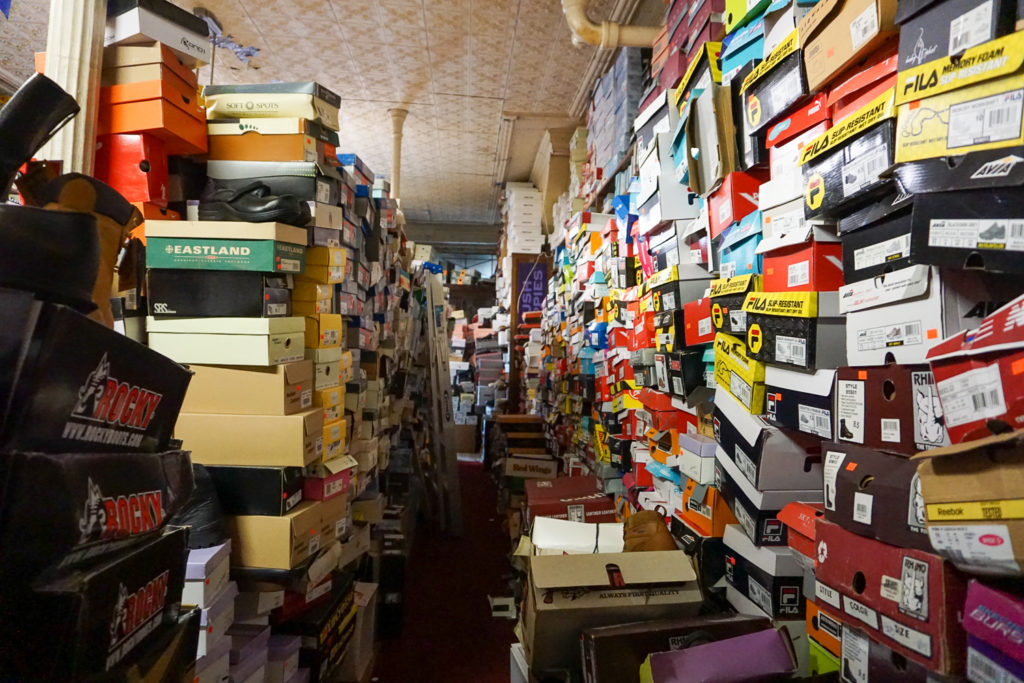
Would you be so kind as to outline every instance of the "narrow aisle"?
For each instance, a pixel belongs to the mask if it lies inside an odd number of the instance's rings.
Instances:
[[[465,534],[463,538],[450,538],[424,526],[418,529],[407,571],[404,624],[401,638],[381,643],[375,679],[381,683],[422,683],[462,681],[477,683],[507,683],[509,674],[509,645],[513,640],[514,621],[492,618],[487,597],[507,594],[501,576],[510,569],[507,561],[508,541],[496,511],[497,489],[484,468],[478,463],[459,463]]]

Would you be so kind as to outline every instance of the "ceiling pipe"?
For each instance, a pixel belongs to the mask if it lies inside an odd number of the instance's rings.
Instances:
[[[629,26],[603,20],[599,25],[592,22],[587,15],[588,0],[562,0],[563,12],[575,38],[587,44],[598,46],[603,49],[614,49],[620,47],[652,47],[655,40],[662,29],[662,26]]]
[[[393,135],[392,164],[391,185],[391,197],[400,201],[401,154],[404,123],[408,114],[408,110],[404,108],[395,108],[388,110],[392,121]]]

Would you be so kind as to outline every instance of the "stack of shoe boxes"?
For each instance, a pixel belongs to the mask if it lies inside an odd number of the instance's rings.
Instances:
[[[587,117],[587,139],[590,161],[594,168],[596,179],[600,182],[610,178],[629,148],[631,131],[640,100],[644,68],[640,49],[628,48],[620,51],[619,56],[605,75],[600,78],[595,86],[593,99]]]

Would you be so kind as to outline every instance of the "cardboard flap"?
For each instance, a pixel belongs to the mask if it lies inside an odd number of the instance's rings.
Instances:
[[[830,394],[834,385],[836,370],[832,369],[817,370],[813,373],[802,372],[769,365],[765,371],[765,385],[777,389],[797,391],[817,396],[826,396]]]
[[[799,22],[797,29],[802,44],[807,45],[809,41],[813,39],[819,29],[827,23],[843,6],[845,0],[820,0]]]
[[[728,228],[718,249],[722,250],[733,247],[739,243],[762,233],[762,224],[760,211],[755,211],[745,216],[739,223]]]
[[[764,19],[762,18],[757,21],[748,25],[733,35],[731,40],[728,45],[722,50],[721,57],[725,59],[742,50],[757,41],[763,39],[764,35]],[[785,4],[786,0],[779,0]]]
[[[715,406],[750,446],[756,446],[760,437],[768,427],[767,423],[761,418],[748,412],[727,390],[720,386],[716,390],[714,402]]]
[[[800,502],[793,502],[784,506],[778,514],[778,519],[790,529],[801,535],[813,540],[815,536],[815,520],[824,518],[823,504],[811,504]]]
[[[538,590],[580,587],[593,587],[612,588],[609,577],[611,568],[616,568],[626,587],[666,584],[676,584],[694,581],[696,577],[692,565],[683,551],[652,551],[647,552],[552,556],[539,556],[531,559],[531,570],[534,587]]]
[[[803,225],[789,231],[764,238],[755,251],[758,255],[783,248],[811,242],[826,243],[840,242],[840,238],[824,228],[805,221]]]
[[[1024,449],[1024,430],[1017,430],[1002,434],[994,435],[980,439],[923,451],[911,457],[912,460],[923,460],[941,458],[960,455],[974,451],[981,451],[990,447],[1009,447]]]
[[[898,53],[895,52],[890,56],[878,62],[876,56],[872,55],[871,64],[855,73],[845,80],[833,87],[828,93],[827,106],[832,107],[840,100],[852,95],[881,81],[891,74],[896,73],[899,59]],[[901,9],[906,1],[898,3]]]
[[[787,546],[780,546],[776,547],[766,546],[761,547],[755,546],[739,524],[731,524],[726,526],[723,536],[723,544],[771,576],[775,577],[784,576],[800,576],[802,571],[795,558]]]
[[[333,475],[335,475],[349,469],[354,469],[358,467],[358,461],[350,455],[343,455],[343,456],[329,460],[323,463],[324,468]]]
[[[312,381],[314,370],[312,361],[308,360],[304,360],[284,365],[283,370],[286,383],[290,385],[299,384]]]
[[[839,291],[839,313],[844,314],[860,311],[904,301],[926,295],[931,281],[931,267],[926,265],[915,265],[904,269],[858,282],[842,286]]]

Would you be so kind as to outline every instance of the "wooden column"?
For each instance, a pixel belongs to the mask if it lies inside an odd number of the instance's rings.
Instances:
[[[91,176],[93,170],[100,77],[102,63],[107,0],[51,0],[47,38],[45,74],[75,98],[82,111],[58,132],[38,154],[38,158],[63,160],[63,172],[80,172]]]

